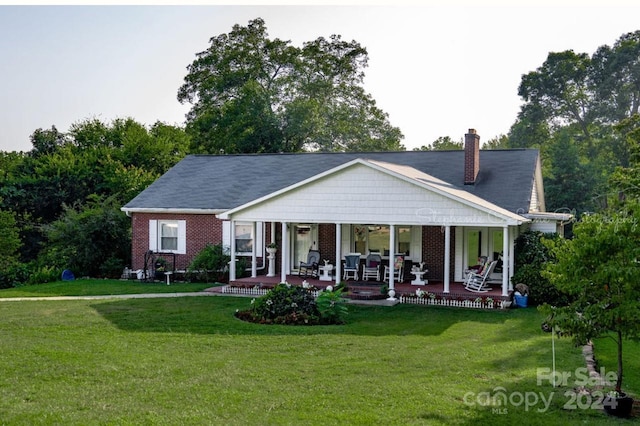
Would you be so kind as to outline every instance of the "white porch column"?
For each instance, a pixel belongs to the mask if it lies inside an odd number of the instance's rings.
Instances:
[[[341,235],[342,223],[335,223],[336,229],[335,234],[336,232],[335,261],[335,281],[336,285],[340,283],[341,279],[341,273],[342,275],[341,268],[341,239],[342,239]]]
[[[236,241],[235,235],[236,237],[235,221],[232,219],[230,222],[230,256],[231,258],[229,266],[229,281],[235,281],[236,277],[236,268],[235,270],[236,262],[236,248],[235,239]]]
[[[395,225],[390,223],[390,230],[389,253],[389,269],[391,273],[389,275],[389,291],[387,300],[396,300],[395,295],[395,285],[394,281],[395,265]]]
[[[256,245],[257,239],[257,224],[254,220],[254,222],[252,222],[252,231],[253,239],[252,250],[251,273],[251,277],[253,278],[257,277],[257,243]]]
[[[286,275],[287,275],[288,266],[287,263],[289,247],[289,240],[287,228],[287,223],[283,221],[281,224],[281,229],[282,229],[281,233],[282,237],[281,246],[281,277],[280,281],[284,283],[287,279]]]
[[[516,235],[518,228],[514,226],[514,232],[511,232],[509,238],[509,274],[508,289],[509,291],[513,290],[513,283],[511,279],[514,273],[514,267],[515,249],[514,251]]]
[[[443,293],[450,293],[450,255],[451,229],[450,225],[445,225],[445,233],[444,256],[444,266]]]
[[[502,285],[502,296],[508,296],[508,284],[510,280],[510,270],[509,266],[511,262],[510,259],[511,255],[510,250],[509,226],[503,226],[503,254]]]

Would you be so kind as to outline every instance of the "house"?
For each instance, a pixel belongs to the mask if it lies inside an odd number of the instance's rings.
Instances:
[[[275,269],[282,282],[295,272],[311,248],[320,250],[322,257],[335,266],[335,281],[341,281],[341,261],[347,253],[358,252],[364,257],[373,250],[388,258],[389,253],[402,253],[414,263],[424,262],[429,268],[429,279],[441,281],[447,293],[451,282],[464,281],[464,271],[482,255],[503,261],[498,277],[505,297],[511,288],[514,240],[523,230],[556,227],[566,216],[546,212],[539,152],[531,149],[480,150],[480,137],[473,128],[465,136],[464,151],[429,151],[223,155],[188,155],[121,209],[132,218],[132,268],[142,268],[146,253],[171,253],[177,270],[186,268],[194,256],[208,244],[223,244],[231,249],[230,281],[236,280],[235,259],[242,255],[250,260],[252,277],[267,273],[266,244],[273,241],[279,245]],[[389,279],[389,291],[395,290],[392,275]]]

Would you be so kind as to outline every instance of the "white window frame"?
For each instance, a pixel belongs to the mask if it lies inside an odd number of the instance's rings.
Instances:
[[[164,219],[160,220],[149,220],[149,249],[155,252],[169,253],[182,254],[186,254],[186,220],[167,220]],[[178,231],[177,240],[177,249],[173,250],[163,250],[161,244],[162,232],[161,234],[162,226],[167,224],[177,226]]]

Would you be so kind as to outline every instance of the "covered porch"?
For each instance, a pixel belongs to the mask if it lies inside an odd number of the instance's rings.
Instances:
[[[333,225],[331,234],[317,243],[334,263],[333,282],[317,280],[316,287],[335,286],[342,281],[342,261],[348,253],[358,252],[363,259],[368,253],[358,249],[358,241],[352,230],[378,224],[388,229],[388,241],[385,247],[393,254],[402,251],[398,242],[398,229],[412,229],[409,243],[413,263],[423,263],[430,251],[437,252],[439,274],[429,278],[429,284],[422,289],[432,295],[461,300],[492,297],[508,298],[513,270],[513,242],[519,226],[528,220],[426,174],[409,167],[358,159],[267,196],[221,214],[220,219],[230,220],[231,263],[230,272],[231,286],[242,285],[249,287],[287,282],[297,285],[295,243],[295,231],[297,224]],[[503,266],[500,282],[488,293],[472,293],[464,290],[462,283],[466,249],[463,228],[498,229],[501,242]],[[235,232],[237,223],[253,224],[243,241],[250,241],[258,233],[257,222],[271,223],[271,242],[280,242],[276,274],[270,269],[269,277],[257,275],[258,248],[254,244],[249,253],[252,265],[250,278],[236,279],[235,262],[237,240]],[[389,301],[415,294],[416,287],[396,281],[392,273],[386,283]],[[423,233],[426,227],[437,230],[440,238],[432,247],[427,247]],[[344,191],[357,186],[357,191]],[[314,249],[317,240],[312,238]]]
[[[396,298],[399,303],[495,309],[509,307],[510,296],[502,296],[501,282],[490,282],[491,291],[479,293],[466,290],[462,282],[451,282],[447,292],[442,281],[430,281],[425,285],[413,285],[408,282],[395,283]],[[280,277],[257,276],[241,278],[230,282],[227,286],[215,287],[211,291],[224,294],[255,297],[261,295],[281,282]],[[343,281],[347,288],[345,296],[354,301],[387,299],[387,295],[381,292],[381,288],[388,284],[383,282],[373,281],[350,281]],[[308,277],[304,278],[295,274],[286,276],[286,282],[292,285],[302,286],[305,281],[312,289],[323,290],[336,283]],[[417,290],[423,293],[418,297]]]

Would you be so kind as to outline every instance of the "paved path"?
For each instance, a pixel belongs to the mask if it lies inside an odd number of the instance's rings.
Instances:
[[[0,298],[0,302],[21,301],[32,301],[55,300],[87,300],[110,299],[160,298],[182,297],[195,296],[216,296],[217,294],[210,292],[203,291],[201,292],[164,293],[131,294],[109,295],[81,296],[50,296],[26,297],[4,298]]]

